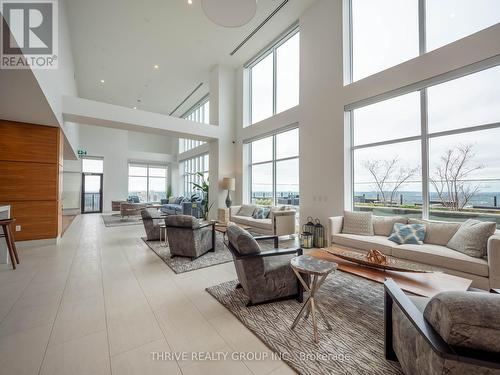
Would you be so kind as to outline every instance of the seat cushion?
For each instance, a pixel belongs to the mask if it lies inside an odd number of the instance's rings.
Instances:
[[[373,216],[372,219],[375,236],[376,235],[388,237],[392,234],[394,227],[394,223],[408,224],[408,218],[401,216]]]
[[[414,245],[406,244],[404,245],[394,245],[392,249],[392,255],[399,258],[443,268],[481,276],[488,277],[489,273],[488,264],[486,260],[472,257],[461,253],[443,246],[427,244],[421,245]]]
[[[431,299],[427,305],[424,312],[424,317],[443,339],[449,345],[466,348],[495,352],[500,352],[500,296],[494,294],[475,292],[444,292],[438,294]]]
[[[235,223],[247,226],[252,227],[269,230],[272,229],[272,220],[270,219],[255,219],[251,217],[236,216],[232,216],[231,220]]]
[[[356,249],[364,250],[368,251],[369,250],[374,249],[378,250],[384,254],[388,255],[392,255],[392,248],[395,242],[389,241],[386,237],[380,236],[371,236],[348,234],[333,234],[332,237],[332,241],[336,244]]]
[[[424,243],[446,246],[450,240],[460,227],[460,223],[447,222],[443,222],[427,220],[411,219],[410,217],[409,222],[411,224],[424,224],[426,228],[426,234],[424,239]]]

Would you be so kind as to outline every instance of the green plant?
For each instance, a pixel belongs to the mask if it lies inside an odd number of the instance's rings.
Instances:
[[[172,189],[171,185],[168,185],[167,187],[166,198],[169,199],[172,195]]]
[[[203,206],[203,213],[205,220],[208,220],[208,217],[209,213],[215,202],[209,203],[209,178],[205,179],[203,173],[199,172],[195,173],[200,177],[200,182],[199,184],[194,182],[191,183],[196,190],[200,191],[203,197],[203,199],[205,203]]]

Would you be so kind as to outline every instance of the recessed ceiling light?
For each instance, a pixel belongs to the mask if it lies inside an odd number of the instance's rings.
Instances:
[[[159,69],[159,65],[155,64],[154,67],[154,69]]]
[[[188,4],[191,5],[193,4],[193,1],[192,0],[188,0]]]
[[[105,83],[105,81],[106,80],[102,79],[101,78],[100,83],[104,84],[102,83]]]
[[[452,13],[448,16],[453,19],[453,17],[454,19],[456,15],[455,14],[455,13]]]
[[[133,109],[137,109],[137,106],[134,106]]]

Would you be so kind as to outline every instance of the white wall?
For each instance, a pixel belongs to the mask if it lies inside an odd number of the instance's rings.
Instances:
[[[65,95],[77,96],[78,92],[75,77],[73,57],[71,47],[69,30],[66,13],[66,0],[58,0],[58,21],[59,31],[58,36],[59,40],[58,61],[58,69],[49,70],[47,69],[35,69],[33,72],[60,126],[68,141],[67,145],[74,151],[77,150],[79,133],[77,129],[79,125],[70,123],[65,124],[63,118],[63,110],[62,97]]]
[[[104,157],[103,203],[103,212],[111,211],[111,200],[125,200],[128,196],[128,161],[134,161],[164,163],[169,165],[169,171],[176,168],[176,160],[174,142],[172,138],[158,135],[137,133],[102,127],[86,125],[80,125],[79,148],[86,150],[88,156]],[[172,177],[169,172],[169,182],[172,183]]]

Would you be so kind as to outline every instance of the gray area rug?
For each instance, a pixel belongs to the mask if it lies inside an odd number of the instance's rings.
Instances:
[[[141,216],[135,216],[122,218],[120,214],[102,214],[101,216],[106,227],[128,226],[129,225],[141,225],[143,224]]]
[[[375,374],[379,375],[402,374],[399,364],[384,360],[383,285],[340,271],[329,276],[318,293],[333,330],[329,331],[320,319],[318,324],[319,336],[319,344],[315,344],[312,337],[312,322],[302,319],[294,330],[289,329],[301,306],[296,300],[291,300],[254,306],[246,308],[247,298],[242,289],[235,289],[237,281],[231,281],[206,289],[213,297],[230,311],[249,329],[256,335],[274,352],[300,374]]]
[[[169,248],[160,245],[160,241],[147,241],[146,237],[142,237],[142,239],[148,246],[155,253],[176,273],[183,273],[232,261],[232,255],[223,243],[223,236],[217,233],[215,252],[209,252],[194,260],[183,257],[177,257],[171,258]]]

